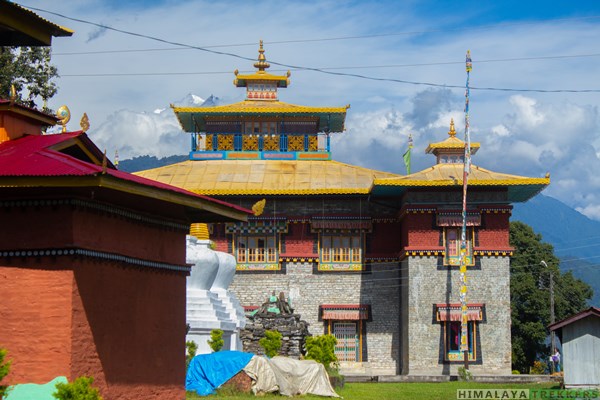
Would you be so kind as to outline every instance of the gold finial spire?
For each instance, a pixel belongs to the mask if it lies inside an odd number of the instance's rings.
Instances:
[[[115,150],[115,154],[114,161],[115,168],[117,168],[118,170],[119,160],[118,150]]]
[[[448,133],[450,137],[455,137],[456,135],[455,127],[453,118],[451,118],[450,127],[450,129]]]
[[[209,226],[205,223],[192,223],[190,227],[190,235],[195,237],[199,240],[209,240],[210,238],[208,227]]]
[[[263,44],[263,40],[260,40],[258,62],[254,63],[254,67],[258,69],[259,71],[263,71],[271,66],[270,65],[266,60],[266,56],[264,54]]]
[[[12,84],[10,90],[10,101],[14,103],[16,101],[17,97],[16,89],[14,85],[15,84]]]
[[[90,126],[89,121],[89,119],[86,113],[84,113],[80,121],[80,126],[83,132],[87,132]]]

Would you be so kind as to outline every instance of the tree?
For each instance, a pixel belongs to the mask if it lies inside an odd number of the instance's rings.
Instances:
[[[542,236],[535,233],[531,227],[521,222],[511,222],[510,229],[510,243],[515,249],[510,265],[511,279],[512,358],[513,368],[523,373],[527,373],[534,362],[541,357],[547,358],[550,353],[549,346],[545,344],[548,333],[547,327],[550,322],[550,296],[548,291],[551,273],[554,281],[555,313],[556,322],[589,307],[587,303],[593,294],[591,287],[582,281],[573,277],[572,272],[561,273],[559,269],[560,260],[555,256],[553,246],[542,241]],[[546,262],[548,268],[540,264],[542,260]]]
[[[11,86],[14,85],[18,101],[30,107],[36,107],[35,99],[40,98],[44,103],[56,94],[57,90],[57,86],[52,80],[58,76],[56,67],[50,64],[51,56],[51,52],[49,47],[10,47],[2,46],[0,49],[0,98],[9,98],[10,94]]]

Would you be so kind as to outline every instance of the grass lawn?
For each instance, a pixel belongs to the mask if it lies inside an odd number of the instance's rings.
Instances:
[[[559,389],[558,385],[554,383],[534,384],[487,384],[472,382],[445,382],[441,383],[347,383],[344,388],[337,391],[344,399],[353,400],[371,399],[380,400],[396,400],[400,399],[421,400],[448,400],[457,399],[457,389]],[[201,397],[189,391],[185,399],[191,400],[208,399],[246,399],[256,397],[251,394],[241,394],[223,390],[215,395]],[[257,398],[264,399],[287,398],[279,395],[268,394]],[[326,399],[319,396],[306,395],[293,397],[305,399]]]

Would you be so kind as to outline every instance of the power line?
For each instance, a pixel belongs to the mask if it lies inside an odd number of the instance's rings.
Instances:
[[[77,18],[69,17],[62,14],[34,7],[27,7],[33,10],[50,14],[74,21],[83,23],[129,35],[156,41],[163,43],[202,51],[219,55],[224,55],[248,61],[255,61],[255,59],[228,52],[213,50],[208,48],[181,43],[152,36],[124,30],[93,22]],[[362,79],[374,81],[399,83],[422,86],[463,89],[463,85],[452,85],[427,82],[412,81],[392,78],[382,78],[352,73],[336,72],[314,67],[307,67],[281,63],[269,60],[271,64],[299,70],[311,71],[336,76],[352,77]],[[600,89],[526,89],[483,87],[470,87],[471,90],[479,90],[509,92],[564,93],[595,93],[600,92]],[[595,15],[594,18],[599,18]]]

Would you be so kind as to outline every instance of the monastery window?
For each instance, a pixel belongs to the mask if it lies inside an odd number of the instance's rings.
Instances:
[[[276,241],[274,236],[239,236],[237,239],[236,254],[238,263],[246,263],[250,264],[255,263],[277,263],[277,254]]]
[[[477,339],[477,324],[483,320],[483,304],[468,304],[465,314],[463,315],[461,304],[457,303],[451,304],[435,304],[437,321],[441,322],[443,331],[443,347],[444,361],[462,361],[464,358],[464,353],[459,350],[463,339],[461,324],[461,319],[465,318],[467,322],[466,343],[468,346],[468,358],[472,361],[476,360],[478,356]]]
[[[321,236],[320,245],[320,257],[319,270],[325,271],[362,270],[362,255],[363,251],[362,246],[362,235],[358,233],[354,235],[344,234],[325,234]]]
[[[464,358],[464,353],[460,351],[460,346],[462,338],[461,327],[461,321],[446,321],[444,324],[445,350],[444,352],[446,361],[462,361]],[[469,352],[468,358],[472,361],[476,359],[476,328],[475,330],[476,321],[469,321],[467,324],[467,340]]]
[[[445,254],[444,263],[445,265],[460,266],[461,229],[461,227],[444,227],[444,240]],[[466,236],[466,257],[467,265],[474,265],[473,248],[474,231],[472,227],[467,227]]]

